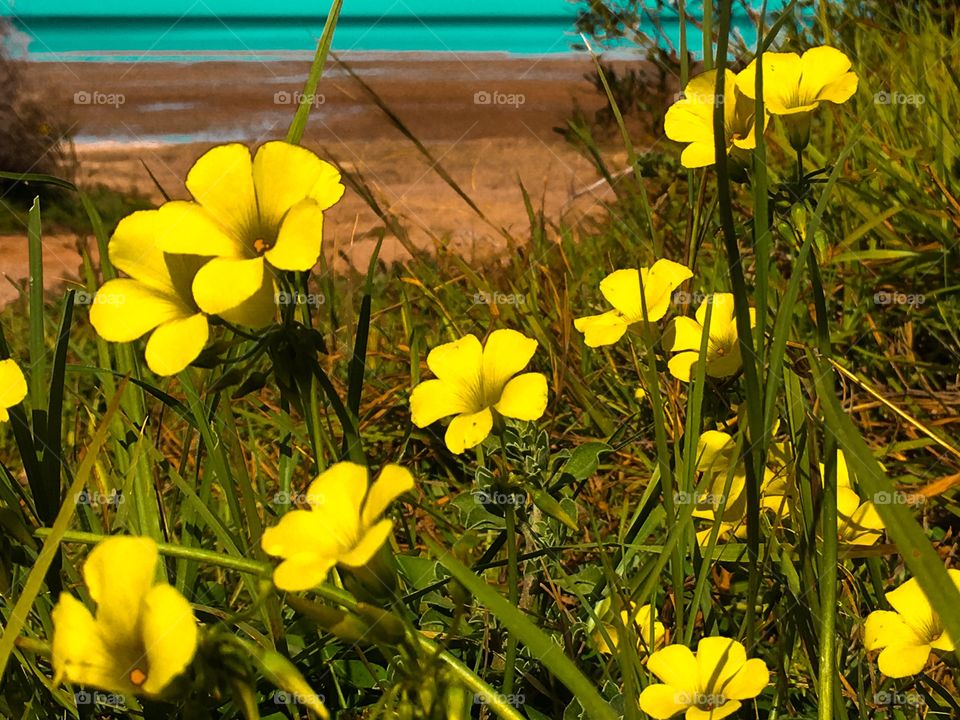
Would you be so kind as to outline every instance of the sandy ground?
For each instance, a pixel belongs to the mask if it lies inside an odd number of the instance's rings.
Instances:
[[[439,237],[469,257],[488,256],[503,244],[492,224],[523,235],[527,221],[518,184],[520,180],[553,218],[564,212],[588,212],[599,198],[594,192],[576,199],[577,193],[598,179],[589,163],[570,147],[555,129],[566,124],[575,102],[591,113],[603,102],[586,78],[591,62],[582,58],[522,58],[441,55],[416,57],[361,55],[328,65],[303,142],[368,184],[381,206],[401,219],[416,247],[429,247]],[[162,197],[145,167],[171,197],[185,197],[183,178],[193,161],[208,147],[226,141],[260,142],[284,136],[309,67],[308,61],[269,62],[137,63],[32,63],[27,69],[28,82],[44,90],[55,111],[67,119],[74,133],[82,183],[102,183],[122,191],[137,191],[160,203]],[[349,190],[344,200],[330,212],[324,227],[327,255],[363,266],[372,248],[374,234],[383,224],[357,193]],[[74,277],[78,267],[75,237],[46,236],[49,282]],[[0,237],[0,270],[11,279],[27,276],[24,237]],[[432,163],[392,123],[345,65],[355,72],[428,149]],[[481,220],[435,171],[441,165],[476,203],[491,224]],[[402,259],[405,250],[390,236],[383,247],[385,259]],[[16,291],[0,286],[0,301]]]

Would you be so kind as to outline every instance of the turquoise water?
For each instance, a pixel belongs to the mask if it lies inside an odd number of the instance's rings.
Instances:
[[[244,1],[240,0],[101,0],[95,3],[79,3],[75,0],[0,0],[0,16],[10,16],[18,32],[12,48],[37,60],[192,60],[215,57],[255,60],[311,52],[321,32],[328,2],[309,0]],[[524,54],[568,53],[578,39],[572,29],[580,5],[566,0],[486,0],[477,3],[464,0],[346,0],[334,40],[334,51],[501,52]],[[664,44],[679,45],[679,25],[675,11],[664,10],[658,18],[667,35]],[[738,10],[733,29],[750,45],[756,42],[756,29],[743,8]],[[701,35],[693,22],[688,24],[688,44],[694,49],[702,46]],[[768,0],[771,13],[783,7],[788,0]],[[697,16],[697,2],[687,2],[689,14]],[[652,30],[650,20],[642,30]]]

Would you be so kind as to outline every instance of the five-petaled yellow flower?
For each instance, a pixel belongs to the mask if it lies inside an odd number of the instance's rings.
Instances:
[[[664,625],[659,621],[656,609],[650,604],[639,607],[631,600],[629,606],[630,610],[621,610],[620,614],[621,626],[636,633],[639,653],[647,654],[650,648],[655,649],[663,646],[666,633]],[[606,597],[597,604],[595,611],[604,631],[596,627],[592,635],[598,651],[604,654],[613,654],[619,646],[619,628],[611,619],[611,597]],[[611,640],[609,645],[607,639]]]
[[[27,394],[27,387],[25,378],[21,370],[14,360],[10,359],[0,360],[0,422],[5,422],[9,420],[9,409],[22,402]]]
[[[643,323],[645,317],[650,322],[657,322],[667,313],[673,291],[693,275],[685,265],[665,259],[657,260],[650,268],[616,270],[599,283],[601,292],[614,309],[602,314],[575,319],[575,328],[584,334],[586,343],[590,348],[613,344],[620,340],[632,324]],[[641,280],[643,291],[641,296]]]
[[[700,358],[699,354],[703,332],[708,332],[705,362],[705,372],[708,377],[721,378],[733,376],[740,370],[742,363],[734,306],[734,295],[727,293],[718,293],[707,297],[694,314],[696,319],[685,317],[675,318],[668,327],[663,342],[666,350],[676,353],[668,362],[668,369],[674,377],[687,383],[693,378],[695,365]],[[750,307],[750,326],[754,325],[755,311]],[[706,329],[708,307],[712,307],[709,325]]]
[[[672,140],[688,144],[681,156],[682,166],[689,168],[698,168],[712,165],[716,163],[715,140],[713,118],[715,103],[716,70],[711,70],[691,79],[684,89],[684,96],[668,109],[664,119],[665,134]],[[738,90],[737,75],[726,69],[724,78],[723,105],[725,135],[724,144],[727,154],[735,154],[756,148],[758,134],[763,132],[764,124],[755,122],[755,103]]]
[[[274,278],[278,271],[308,271],[317,263],[321,250],[324,211],[339,201],[344,192],[337,169],[305,148],[274,140],[261,146],[252,160],[249,149],[240,143],[217,146],[200,157],[189,172],[185,183],[196,202],[173,201],[165,204],[160,211],[170,216],[174,231],[164,234],[160,244],[166,252],[212,257],[197,273],[191,288],[199,309],[231,321],[259,328],[269,324],[275,315]],[[256,310],[240,311],[253,298]]]
[[[391,464],[384,467],[376,481],[368,489],[368,471],[366,467],[349,462],[340,462],[327,469],[309,486],[306,497],[309,509],[292,511],[285,514],[277,525],[266,530],[261,541],[264,552],[284,559],[275,570],[273,578],[277,588],[286,591],[301,591],[310,589],[323,582],[334,565],[358,568],[367,565],[387,540],[393,528],[393,521],[381,517],[390,503],[400,495],[414,488],[413,476],[405,468]]]
[[[175,677],[184,672],[196,653],[198,629],[190,604],[175,588],[164,582],[156,583],[158,552],[155,542],[145,537],[117,536],[102,541],[91,551],[83,567],[83,576],[91,598],[96,604],[95,616],[77,599],[66,593],[61,594],[52,614],[53,624],[52,659],[56,683],[65,681],[125,694],[160,696]]]
[[[881,650],[878,659],[879,671],[888,677],[901,678],[920,673],[933,650],[954,652],[954,643],[945,631],[942,620],[934,610],[916,579],[912,579],[885,595],[894,611],[877,610],[871,613],[867,618],[864,631],[864,644],[868,651]],[[960,591],[960,570],[950,569],[947,573]]]
[[[99,335],[110,342],[130,342],[150,332],[144,356],[150,369],[159,375],[172,375],[181,371],[200,354],[207,341],[209,332],[207,319],[194,303],[190,288],[196,273],[203,261],[197,257],[165,253],[158,244],[163,236],[177,229],[170,226],[168,216],[158,209],[132,213],[120,221],[108,245],[111,264],[131,277],[108,280],[98,291],[90,311],[90,321]]]
[[[538,345],[537,341],[514,330],[502,329],[493,332],[484,345],[472,334],[432,349],[427,358],[427,365],[437,378],[424,381],[415,387],[410,398],[412,421],[418,427],[423,428],[444,417],[455,415],[445,434],[446,445],[453,453],[460,453],[481,443],[491,432],[493,425],[493,411],[512,419],[532,421],[542,417],[547,405],[547,383],[544,375],[536,372],[519,373],[530,361]]]
[[[765,108],[770,114],[780,116],[786,125],[792,146],[800,152],[809,142],[811,113],[823,102],[839,104],[851,98],[858,88],[858,75],[850,70],[851,62],[845,54],[833,47],[822,46],[808,49],[802,56],[792,53],[763,53],[763,97]],[[756,98],[756,59],[737,76],[737,88],[750,99]]]
[[[647,663],[648,669],[664,683],[651,685],[640,693],[639,703],[642,710],[655,720],[664,720],[684,712],[686,720],[720,720],[735,713],[741,706],[741,701],[758,697],[769,683],[769,670],[761,659],[747,659],[745,649],[741,643],[722,637],[708,637],[699,641],[696,654],[684,645],[670,645],[652,654]]]

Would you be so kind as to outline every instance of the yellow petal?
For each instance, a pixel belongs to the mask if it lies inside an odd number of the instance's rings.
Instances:
[[[799,85],[799,104],[807,104],[822,99],[821,94],[827,87],[840,80],[846,76],[851,66],[849,58],[843,53],[835,48],[827,46],[822,46],[809,49],[801,57],[802,73]],[[840,100],[842,102],[849,98],[856,89],[856,75],[852,74],[853,82],[851,93]]]
[[[314,511],[329,511],[334,514],[344,514],[351,515],[359,521],[362,505],[367,494],[369,469],[361,465],[351,462],[337,462],[324,471],[310,484],[307,493],[307,501]]]
[[[156,288],[134,279],[122,278],[108,281],[98,291],[90,310],[90,320],[97,333],[106,340],[113,342],[131,342],[162,323],[186,318],[194,315],[196,311],[183,304],[176,295]]]
[[[696,658],[691,650],[685,646],[675,644],[667,646],[651,655],[647,663],[648,669],[664,683],[677,689],[691,694],[697,692],[699,685],[699,671]]]
[[[213,148],[198,159],[187,175],[186,185],[191,194],[236,241],[241,242],[258,231],[259,227],[256,196],[254,190],[252,162],[248,148],[241,144],[233,143]]]
[[[736,338],[735,313],[735,303],[734,296],[729,293],[714,293],[708,297],[698,308],[695,314],[697,321],[703,326],[708,329],[711,339],[721,340],[729,336],[732,331]],[[708,325],[707,318],[708,308],[710,308],[710,317]]]
[[[688,279],[692,277],[692,273],[688,267],[667,259],[660,259],[655,262],[651,268],[642,273],[643,287],[649,321],[659,321],[668,311],[673,291]]]
[[[614,344],[622,338],[628,328],[628,324],[620,313],[614,309],[606,313],[579,318],[574,321],[574,328],[584,334],[584,342],[589,347],[599,347]]]
[[[127,664],[113,655],[105,644],[92,614],[80,601],[66,593],[62,593],[51,615],[53,623],[52,660],[56,683],[64,681],[94,687],[113,692],[131,692],[135,689],[127,678]]]
[[[886,599],[893,608],[916,633],[920,637],[930,641],[926,636],[927,629],[935,627],[937,623],[934,610],[916,579],[911,579],[890,592],[886,593]]]
[[[15,406],[25,399],[27,392],[27,385],[23,373],[14,360],[10,359],[0,360],[0,407],[5,409]]]
[[[308,549],[327,555],[336,555],[341,545],[329,532],[322,514],[304,510],[293,510],[283,515],[277,525],[265,529],[261,538],[261,546],[266,553],[273,556],[285,558],[292,558]]]
[[[798,96],[803,66],[799,55],[795,53],[763,53],[763,79],[765,108],[772,114],[783,114],[802,106]],[[737,77],[737,88],[748,98],[754,99],[756,95],[756,62],[754,59]]]
[[[838,79],[824,87],[819,94],[819,99],[823,101],[828,101],[836,104],[840,104],[846,101],[856,93],[858,86],[858,77],[854,72],[849,72],[842,76]]]
[[[722,694],[724,688],[730,680],[734,678],[744,665],[746,661],[746,653],[743,645],[732,639],[721,637],[707,637],[700,640],[698,644],[696,655],[700,682],[699,687],[707,694]]]
[[[185,670],[195,655],[198,638],[198,626],[189,602],[173,586],[164,583],[154,586],[143,599],[142,634],[148,668],[147,677],[142,686],[145,693],[152,695],[159,694],[174,678]]]
[[[923,669],[929,656],[931,649],[930,645],[891,645],[882,650],[878,658],[878,666],[881,673],[889,678],[901,678],[920,673]]]
[[[311,552],[302,552],[287,559],[275,569],[273,577],[274,583],[277,588],[284,591],[293,592],[305,591],[314,588],[325,580],[331,569],[335,564],[335,559],[328,557],[323,557]]]
[[[720,720],[733,714],[741,707],[741,702],[734,700],[729,700],[719,707],[708,710],[702,710],[696,707],[689,708],[686,715],[686,720]]]
[[[499,400],[494,407],[500,413],[504,416],[520,420],[532,421],[541,418],[546,409],[548,398],[548,391],[546,377],[540,373],[524,373],[513,378],[507,383]]]
[[[622,269],[614,272],[604,278],[600,284],[601,292],[610,304],[623,315],[626,322],[637,322],[643,318],[641,302],[639,273],[637,269]]]
[[[138,637],[138,629],[142,600],[156,580],[158,551],[155,541],[145,537],[125,536],[113,536],[99,543],[90,553],[83,567],[83,576],[91,597],[97,606],[96,615],[97,624],[102,628],[103,635],[114,643],[128,643],[129,639]]]
[[[698,361],[699,357],[698,353],[694,352],[682,352],[672,357],[668,362],[668,369],[675,378],[684,382],[690,382],[694,374],[694,367]]]
[[[137,211],[120,220],[108,245],[108,253],[111,263],[118,269],[152,288],[166,292],[174,289],[159,242],[164,233],[165,224],[158,210]]]
[[[492,428],[492,413],[489,408],[485,408],[475,413],[458,415],[451,422],[445,434],[445,442],[449,450],[454,453],[459,454],[481,443],[489,434]]]
[[[665,350],[672,352],[690,351],[699,352],[702,340],[703,328],[699,322],[689,317],[675,317],[667,326],[663,337],[662,344]]]
[[[483,380],[485,404],[497,401],[509,379],[524,368],[530,361],[538,346],[537,341],[511,329],[500,329],[491,333],[484,346],[482,357]]]
[[[372,526],[375,521],[383,515],[389,505],[398,497],[414,489],[414,479],[410,471],[403,467],[393,464],[388,464],[381,470],[380,474],[367,493],[362,512],[362,524],[367,527]]]
[[[385,519],[370,527],[362,536],[357,544],[338,558],[338,562],[349,567],[362,567],[369,563],[386,541],[392,532],[393,520]]]
[[[462,395],[458,394],[451,386],[438,379],[430,379],[422,382],[413,389],[410,400],[412,422],[418,427],[423,428],[444,417],[452,415],[471,412],[473,408]]]
[[[261,292],[265,282],[265,264],[262,258],[246,259],[214,258],[204,265],[198,272],[193,282],[193,293],[198,307],[206,313],[219,315],[236,309],[259,292]]]
[[[265,252],[264,256],[271,265],[281,270],[298,271],[310,271],[314,266],[320,257],[323,228],[323,213],[318,204],[313,199],[305,199],[294,205],[284,217],[274,246]]]
[[[712,121],[713,103],[699,102],[693,99],[684,99],[678,101],[669,107],[664,117],[664,128],[666,136],[670,139],[678,142],[691,143],[699,142],[712,144],[714,136]],[[712,88],[710,98],[712,102]]]
[[[689,169],[696,169],[713,165],[716,161],[716,150],[712,138],[709,142],[705,141],[699,141],[692,143],[685,148],[681,155],[680,161],[683,166]]]
[[[434,375],[445,383],[451,392],[455,393],[462,405],[476,411],[483,407],[483,389],[482,385],[483,349],[478,339],[471,333],[455,341],[439,345],[431,350],[427,358],[427,364]]]
[[[264,231],[279,228],[282,219],[289,209],[301,201],[309,197],[317,202],[322,211],[334,204],[342,197],[344,190],[339,173],[334,166],[320,159],[307,149],[280,141],[264,143],[254,157],[253,174],[260,214],[261,226]]]
[[[688,700],[688,693],[682,690],[678,690],[668,685],[660,684],[655,684],[647,687],[642,691],[639,697],[639,704],[644,713],[657,720],[666,720],[687,709],[691,704]]]
[[[723,694],[727,699],[742,700],[754,698],[760,695],[770,682],[769,671],[763,660],[754,658],[746,661],[736,674],[723,688]]]
[[[719,431],[709,430],[703,432],[698,439],[697,452],[697,472],[703,472],[724,473],[730,466],[736,446],[735,440],[729,434]]]
[[[151,335],[145,350],[145,357],[148,365],[153,372],[161,376],[167,376],[177,374],[189,365],[200,354],[207,342],[209,331],[206,317],[200,313],[187,318],[172,320],[161,324]]]
[[[901,646],[923,644],[923,641],[898,613],[884,610],[878,610],[870,613],[865,622],[864,629],[864,648],[869,651],[878,650],[893,645]]]
[[[238,236],[219,222],[210,212],[198,203],[185,201],[170,201],[161,206],[157,214],[158,220],[155,228],[157,245],[168,253],[220,257],[243,258],[253,256],[253,250],[243,238]]]

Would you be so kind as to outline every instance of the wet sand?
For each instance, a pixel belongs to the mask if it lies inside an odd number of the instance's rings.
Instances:
[[[490,254],[504,245],[494,225],[523,236],[527,222],[519,186],[521,180],[534,199],[542,199],[548,217],[557,218],[563,212],[587,212],[610,193],[605,186],[576,199],[577,192],[598,180],[591,166],[555,131],[567,123],[575,103],[591,114],[604,103],[586,78],[591,62],[581,57],[518,58],[502,56],[367,54],[330,62],[321,82],[303,143],[364,181],[382,207],[401,220],[415,246],[429,248],[439,239],[471,258]],[[28,83],[44,89],[50,106],[72,126],[83,184],[101,183],[123,192],[136,191],[159,203],[163,199],[145,165],[170,197],[186,197],[182,181],[193,160],[212,145],[231,140],[254,144],[284,137],[309,66],[309,59],[271,62],[129,63],[31,63],[27,69]],[[324,229],[327,256],[363,266],[373,247],[373,236],[383,224],[357,193],[349,190],[343,202],[330,211]],[[47,237],[51,252],[48,280],[76,276],[75,238]],[[25,239],[0,237],[0,270],[11,278],[26,277]],[[400,132],[347,67],[372,89],[433,156],[432,163]],[[439,163],[485,213],[489,224],[477,216],[434,170]],[[386,260],[403,259],[406,253],[396,239],[388,236],[382,253]],[[12,287],[0,288],[0,300],[7,299]]]

